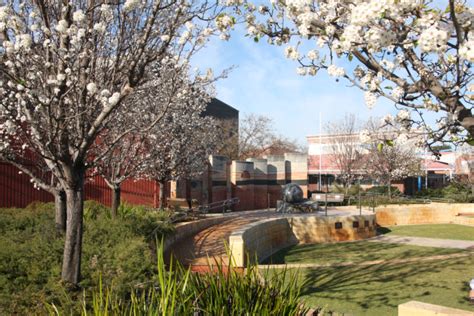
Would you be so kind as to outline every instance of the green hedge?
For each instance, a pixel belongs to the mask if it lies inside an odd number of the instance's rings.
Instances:
[[[451,182],[447,187],[437,189],[425,188],[421,191],[414,194],[417,196],[429,198],[442,198],[452,200],[453,202],[464,203],[474,203],[474,195],[472,194],[472,190],[471,186],[463,183],[457,182]]]

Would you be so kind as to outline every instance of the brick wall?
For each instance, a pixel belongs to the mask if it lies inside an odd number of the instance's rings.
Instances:
[[[190,199],[196,199],[200,205],[224,200],[234,197],[240,198],[240,203],[234,206],[234,210],[248,210],[272,208],[276,206],[276,201],[281,199],[281,192],[284,185],[291,182],[300,184],[306,197],[308,188],[307,171],[307,154],[286,154],[275,156],[269,156],[264,159],[249,159],[245,161],[231,161],[222,156],[210,156],[208,165],[204,169],[202,175],[195,179],[174,181],[170,182],[165,189],[166,197]],[[29,177],[19,173],[16,168],[8,164],[0,164],[0,207],[23,207],[34,201],[53,201],[52,195],[42,190],[36,190],[29,181]],[[159,185],[153,181],[132,179],[125,181],[122,185],[122,201],[132,204],[138,204],[154,206],[158,206]],[[109,206],[111,205],[112,193],[110,189],[102,178],[97,176],[87,180],[85,186],[85,193],[86,199],[92,199]]]

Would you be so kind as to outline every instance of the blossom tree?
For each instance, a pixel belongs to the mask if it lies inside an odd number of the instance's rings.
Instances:
[[[474,119],[472,111],[474,86],[471,82],[473,78],[472,64],[474,60],[474,9],[464,0],[449,0],[442,8],[439,2],[427,0],[359,0],[355,1],[335,0],[270,0],[271,4],[258,6],[247,2],[242,10],[247,22],[247,33],[256,41],[265,36],[270,44],[285,45],[285,56],[299,63],[297,74],[315,76],[319,70],[324,69],[334,78],[345,78],[350,84],[363,90],[367,107],[373,107],[379,97],[385,97],[394,102],[398,108],[407,111],[401,115],[408,124],[403,124],[406,134],[419,135],[423,133],[426,144],[430,146],[438,141],[459,143],[465,141],[474,144]],[[427,123],[426,112],[434,116],[436,126]]]
[[[144,177],[157,181],[160,185],[159,198],[159,207],[163,208],[165,186],[168,181],[184,179],[191,179],[199,175],[205,170],[208,163],[209,155],[212,154],[217,147],[218,138],[217,127],[215,120],[209,117],[203,117],[201,114],[210,99],[199,102],[184,102],[168,111],[164,119],[149,132],[150,145],[152,156],[150,157],[143,173]]]
[[[407,177],[419,175],[421,171],[421,160],[417,152],[420,149],[416,145],[414,140],[408,139],[406,135],[402,134],[395,137],[398,133],[394,129],[385,127],[385,128],[371,120],[367,124],[368,128],[361,133],[360,138],[362,142],[366,145],[368,151],[365,154],[363,167],[369,175],[380,183],[387,185],[389,198],[391,198],[391,185],[394,181],[403,179]]]
[[[41,159],[53,174],[66,194],[67,217],[65,243],[61,276],[63,280],[76,285],[80,280],[80,271],[83,224],[83,186],[86,169],[91,167],[91,148],[98,145],[98,137],[107,131],[113,117],[124,106],[124,102],[131,93],[146,82],[145,74],[149,66],[171,56],[183,62],[206,42],[207,37],[214,33],[214,21],[220,17],[221,9],[215,2],[199,1],[138,1],[134,0],[118,1],[11,1],[0,2],[0,113],[0,158],[7,161],[21,161],[20,157],[29,151]],[[109,142],[112,146],[130,130],[125,126],[115,141]],[[21,163],[18,168],[26,172],[31,169]],[[40,178],[33,178],[35,182],[41,183]],[[111,149],[101,148],[105,152]]]
[[[178,64],[172,59],[168,59],[166,63],[154,64],[151,68],[148,75],[152,77],[147,83],[135,91],[125,102],[126,110],[116,113],[116,119],[131,122],[127,126],[135,126],[134,130],[119,140],[115,146],[104,154],[100,154],[101,146],[98,152],[93,174],[100,174],[112,190],[112,204],[111,215],[115,218],[120,202],[120,186],[126,179],[143,177],[149,165],[163,158],[159,155],[166,155],[163,151],[156,151],[155,140],[150,138],[159,133],[158,138],[166,141],[169,131],[169,124],[188,122],[186,117],[194,113],[198,116],[209,101],[209,97],[213,92],[212,82],[227,75],[225,71],[220,76],[214,77],[212,71],[203,76],[199,72],[192,74],[187,64],[183,65]],[[121,134],[125,123],[113,123],[104,138],[99,139],[101,143],[105,143],[105,148],[111,148],[110,144]],[[171,115],[178,120],[174,122],[167,119]],[[151,130],[153,136],[148,135]],[[187,116],[179,119],[183,115]]]
[[[328,144],[331,151],[331,157],[334,163],[340,171],[340,174],[336,176],[342,183],[345,189],[345,193],[347,196],[349,187],[360,173],[361,169],[363,154],[363,149],[360,145],[360,141],[358,136],[359,128],[356,116],[347,114],[343,120],[331,123],[328,123],[326,129],[330,135],[334,135],[330,139]]]

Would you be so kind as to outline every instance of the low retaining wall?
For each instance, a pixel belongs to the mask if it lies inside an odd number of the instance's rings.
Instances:
[[[397,205],[392,205],[384,207],[378,207],[376,210],[376,220],[378,225],[383,226],[407,225],[420,224],[430,224],[455,223],[459,213],[474,213],[474,203],[468,204],[454,203],[450,204],[446,203],[433,203],[429,204]]]
[[[453,223],[457,224],[470,226],[474,226],[474,212],[472,216],[455,216],[453,222]]]
[[[228,215],[224,216],[215,216],[195,221],[190,222],[186,222],[177,224],[175,228],[175,232],[171,235],[167,236],[164,242],[164,251],[166,251],[175,243],[187,237],[192,236],[205,229],[209,227],[220,223],[233,218],[237,217],[237,215]]]
[[[375,215],[333,216],[326,217],[311,215],[302,215],[297,216],[274,218],[261,221],[245,226],[239,230],[233,232],[229,238],[229,245],[235,265],[238,267],[244,267],[248,260],[261,262],[279,250],[294,244],[303,243],[322,243],[344,241],[359,240],[369,238],[376,235],[375,222]]]
[[[436,316],[451,316],[455,315],[460,316],[473,316],[474,313],[469,311],[447,307],[431,304],[415,301],[410,301],[403,304],[398,305],[398,316]]]

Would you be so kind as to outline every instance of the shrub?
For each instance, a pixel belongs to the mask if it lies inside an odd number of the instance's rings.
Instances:
[[[416,192],[415,193],[414,195],[418,197],[437,198],[443,198],[444,196],[443,189],[441,188],[424,188],[420,191]]]
[[[54,203],[35,203],[24,209],[0,209],[0,314],[37,314],[41,309],[44,302],[48,301],[62,307],[65,315],[78,307],[74,299],[65,294],[65,290],[59,281],[64,243],[63,237],[56,232],[54,221]],[[129,215],[112,220],[108,208],[96,202],[85,201],[82,267],[81,272],[83,279],[80,285],[84,288],[96,287],[101,274],[107,282],[104,284],[122,297],[128,297],[133,286],[144,282],[153,275],[155,267],[152,252],[153,247],[149,241],[169,233],[173,228],[162,212],[133,212]]]
[[[470,203],[474,202],[474,196],[472,193],[471,187],[462,183],[456,182],[454,182],[442,189],[443,197],[445,198],[454,200],[455,202],[466,203]]]
[[[388,186],[373,186],[375,187],[368,188],[365,192],[367,193],[384,195],[388,195]],[[394,196],[398,196],[402,195],[402,194],[398,188],[393,186],[391,186],[391,195]]]
[[[112,288],[104,286],[100,277],[97,289],[85,292],[82,299],[82,309],[75,309],[76,313],[99,315],[205,315],[306,315],[307,309],[300,301],[301,290],[296,273],[290,273],[286,270],[281,271],[272,271],[266,270],[261,274],[256,265],[251,265],[243,272],[232,267],[226,267],[216,263],[214,272],[203,274],[192,273],[177,263],[166,266],[163,259],[163,252],[159,251],[157,255],[157,262],[156,273],[145,289],[134,289],[129,298],[125,298]],[[62,311],[63,307],[52,304],[48,306],[51,311]]]

